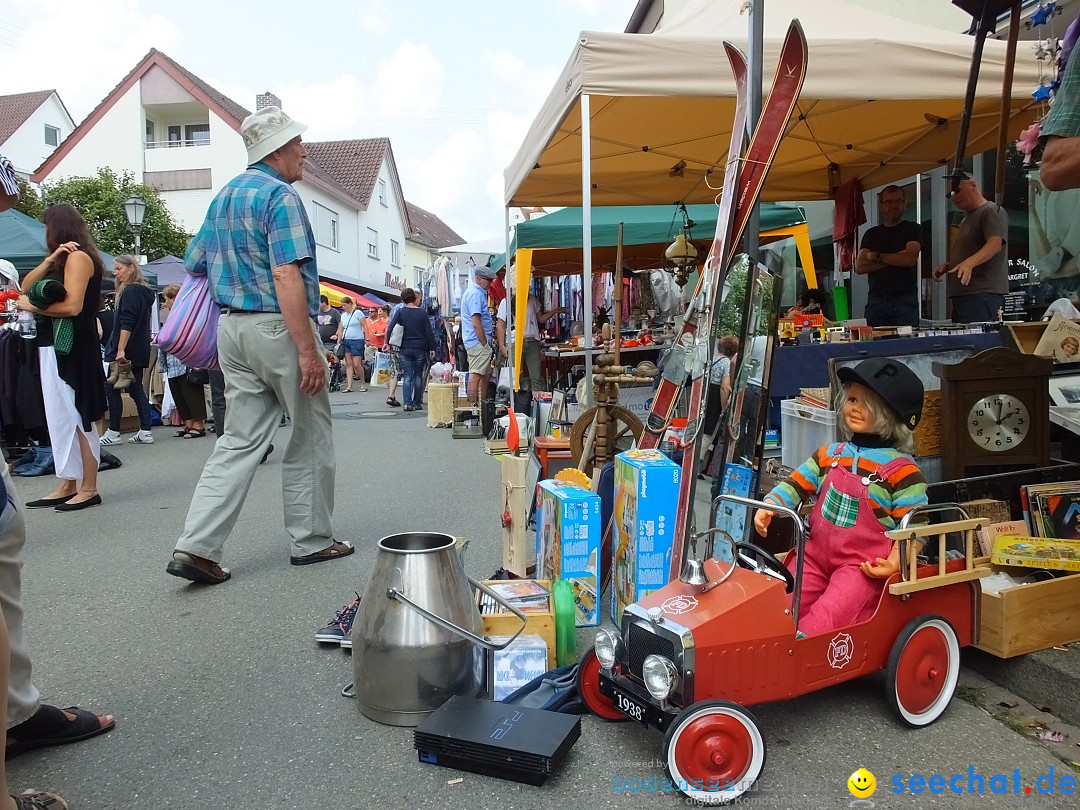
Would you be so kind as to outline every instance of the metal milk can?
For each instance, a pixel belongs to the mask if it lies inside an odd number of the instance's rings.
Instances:
[[[483,648],[495,650],[508,646],[525,628],[526,616],[489,589],[466,575],[455,547],[455,537],[439,533],[407,533],[387,536],[378,542],[378,555],[351,632],[355,691],[359,710],[368,718],[387,725],[414,726],[454,695],[475,696],[483,690],[485,665]],[[494,645],[483,638],[483,623],[469,585],[493,597],[521,620],[521,628],[504,644]]]

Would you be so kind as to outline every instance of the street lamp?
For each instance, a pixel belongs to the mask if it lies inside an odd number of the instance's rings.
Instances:
[[[125,214],[134,236],[135,251],[136,257],[141,257],[141,230],[143,225],[146,208],[146,204],[141,197],[133,193],[124,203]]]

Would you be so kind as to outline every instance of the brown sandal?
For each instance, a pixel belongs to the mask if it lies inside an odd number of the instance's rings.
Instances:
[[[335,541],[324,550],[307,555],[301,556],[290,556],[290,563],[293,565],[307,565],[335,559],[351,555],[355,550],[353,546],[347,542]]]
[[[68,805],[62,798],[55,794],[41,791],[29,790],[20,795],[11,795],[17,810],[68,810]]]
[[[167,566],[166,571],[171,575],[189,580],[193,582],[205,584],[220,584],[231,578],[230,571],[210,560],[177,550],[173,554],[173,558]]]

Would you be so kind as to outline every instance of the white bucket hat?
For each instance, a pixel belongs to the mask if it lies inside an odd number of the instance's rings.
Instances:
[[[277,106],[269,106],[261,109],[244,119],[241,128],[241,132],[247,151],[248,165],[255,164],[307,130],[307,126],[294,120]]]

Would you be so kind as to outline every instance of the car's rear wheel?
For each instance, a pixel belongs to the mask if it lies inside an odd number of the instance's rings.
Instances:
[[[595,651],[590,649],[581,659],[576,678],[577,687],[582,700],[592,713],[605,720],[615,722],[629,720],[627,716],[616,708],[609,697],[600,692],[599,685],[599,677],[601,666],[597,658]]]
[[[664,747],[668,770],[676,788],[689,798],[707,805],[720,805],[734,801],[751,788],[763,771],[766,758],[766,746],[756,720],[748,710],[731,701],[711,700],[695,703],[678,715],[666,733]]]
[[[951,624],[940,616],[920,616],[910,621],[895,640],[889,658],[887,670],[887,696],[891,707],[901,721],[912,727],[923,727],[937,720],[947,708],[955,691],[960,667],[960,649],[956,633]]]

